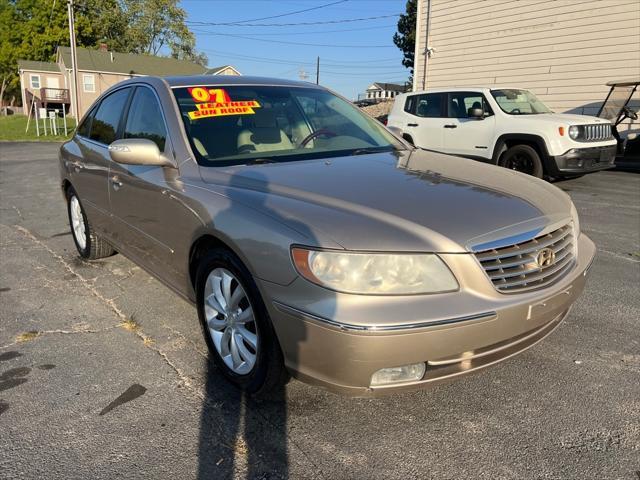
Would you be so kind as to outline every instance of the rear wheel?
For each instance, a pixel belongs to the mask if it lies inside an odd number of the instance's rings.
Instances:
[[[201,260],[196,276],[196,288],[198,313],[205,339],[214,362],[226,378],[242,390],[255,395],[264,395],[285,383],[287,379],[282,353],[266,309],[254,280],[249,272],[235,255],[224,249],[214,249]]]
[[[535,149],[528,145],[524,145],[516,145],[508,149],[503,155],[501,159],[500,165],[507,168],[531,175],[538,178],[542,178],[544,172],[541,160]]]
[[[69,221],[74,242],[79,253],[82,258],[90,260],[102,258],[113,255],[115,251],[112,246],[101,237],[96,234],[87,218],[81,202],[73,187],[69,187],[66,191]]]

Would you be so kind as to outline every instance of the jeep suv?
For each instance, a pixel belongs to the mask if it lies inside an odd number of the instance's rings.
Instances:
[[[529,91],[515,88],[456,88],[423,91],[398,95],[388,118],[388,127],[419,148],[452,154],[499,165],[538,177],[569,177],[613,167],[616,153],[616,141],[613,135],[611,123],[605,119],[587,116],[554,113]]]

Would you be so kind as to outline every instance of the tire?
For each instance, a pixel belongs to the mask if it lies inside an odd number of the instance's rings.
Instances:
[[[500,162],[500,166],[531,175],[538,178],[542,178],[544,173],[542,162],[538,154],[535,149],[528,145],[521,144],[510,147],[503,155]]]
[[[210,353],[210,357],[225,377],[238,388],[256,397],[264,397],[286,383],[288,375],[284,366],[283,356],[268,314],[255,282],[247,269],[235,255],[226,249],[216,248],[207,253],[201,260],[196,273],[196,296],[198,315],[205,339]],[[228,306],[233,300],[238,288],[243,288],[244,298],[240,292],[236,298],[234,308],[225,308],[219,300],[220,295]],[[229,281],[225,296],[224,281]],[[246,314],[249,306],[253,315]],[[217,294],[215,284],[219,285]],[[228,280],[226,274],[233,278]]]
[[[92,260],[103,258],[113,255],[115,251],[112,246],[96,233],[87,218],[85,211],[79,198],[73,187],[69,187],[66,192],[67,202],[67,208],[70,227],[73,239],[79,254],[83,259]]]

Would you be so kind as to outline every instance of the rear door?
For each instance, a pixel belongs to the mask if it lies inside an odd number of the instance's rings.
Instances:
[[[446,93],[428,93],[407,96],[404,107],[406,124],[401,127],[403,131],[411,136],[416,146],[424,149],[441,151],[444,147],[443,142],[443,128],[445,124],[445,119]]]
[[[108,150],[108,145],[116,140],[120,123],[131,89],[123,88],[112,93],[104,98],[83,123],[78,130],[76,137],[80,152],[80,157],[73,165],[72,183],[88,216],[98,231],[110,237],[112,232],[109,217],[109,202],[108,177],[109,167],[112,162]]]
[[[444,150],[449,153],[475,158],[491,159],[495,138],[495,115],[481,92],[449,92],[447,99],[447,117],[444,130]],[[484,108],[484,117],[480,119],[471,117],[468,112],[473,108]]]

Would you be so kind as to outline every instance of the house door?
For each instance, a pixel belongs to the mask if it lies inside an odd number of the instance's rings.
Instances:
[[[47,88],[59,89],[60,87],[59,78],[55,77],[47,77],[46,84]]]

